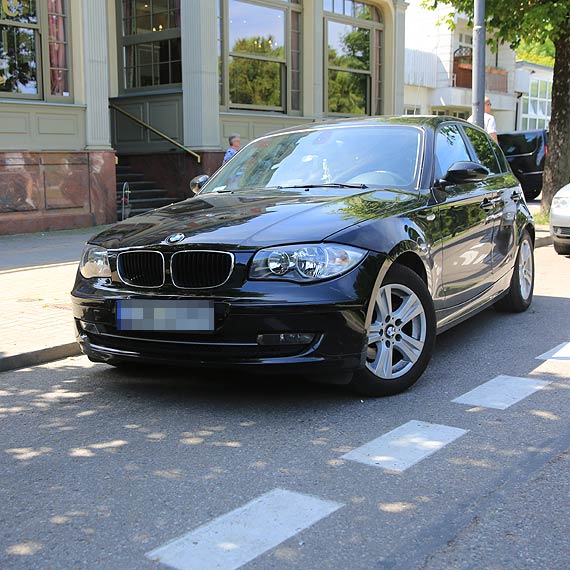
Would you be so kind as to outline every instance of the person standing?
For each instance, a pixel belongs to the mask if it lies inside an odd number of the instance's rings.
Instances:
[[[229,161],[238,151],[240,147],[241,141],[239,134],[236,133],[231,135],[228,137],[229,147],[226,152],[223,159],[222,165]]]
[[[489,98],[485,96],[484,122],[484,128],[494,141],[498,142],[496,123],[494,116],[491,113],[491,108],[492,104]],[[474,123],[472,114],[467,120],[469,123]]]

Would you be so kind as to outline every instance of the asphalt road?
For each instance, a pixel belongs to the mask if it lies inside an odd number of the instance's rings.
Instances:
[[[0,568],[44,570],[91,569],[138,570],[175,567],[187,570],[230,569],[482,569],[567,569],[570,565],[567,526],[570,503],[570,345],[570,258],[555,255],[551,246],[536,250],[537,276],[534,304],[525,314],[505,315],[489,310],[438,337],[435,356],[420,382],[409,392],[392,398],[363,400],[338,387],[310,384],[296,378],[248,378],[229,371],[222,377],[200,377],[183,369],[150,369],[127,373],[77,357],[43,366],[0,374]],[[471,404],[453,402],[500,375],[512,377],[513,390],[506,396],[491,390],[473,395]],[[372,465],[353,460],[362,446],[374,442]],[[490,399],[521,398],[505,409],[487,407]],[[399,430],[388,446],[380,447],[394,429]]]

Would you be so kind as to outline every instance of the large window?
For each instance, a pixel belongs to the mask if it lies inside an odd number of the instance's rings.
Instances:
[[[182,83],[180,21],[180,0],[122,0],[122,37],[124,64],[123,88],[127,90],[142,88],[155,88],[166,85],[178,85]]]
[[[529,95],[522,98],[522,129],[527,130],[548,128],[551,116],[551,106],[552,82],[545,80],[531,80]]]
[[[71,95],[70,82],[68,31],[68,16],[66,0],[49,0],[42,2],[35,0],[2,0],[0,4],[0,96],[57,100]]]
[[[218,47],[220,82],[220,105],[227,109],[250,109],[293,113],[301,111],[301,11],[300,0],[266,0],[262,1],[220,0],[218,16]]]
[[[357,115],[373,115],[382,113],[382,44],[383,22],[382,14],[378,8],[366,3],[353,0],[324,0],[325,20],[326,86],[325,109],[328,114]]]

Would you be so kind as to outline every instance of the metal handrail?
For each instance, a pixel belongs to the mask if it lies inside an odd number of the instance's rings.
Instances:
[[[125,181],[122,188],[121,205],[121,221],[125,220],[125,214],[128,216],[130,213],[131,208],[130,201],[130,192],[129,182]]]
[[[191,150],[187,148],[164,133],[146,123],[137,117],[127,112],[123,109],[109,102],[109,107],[114,110],[117,111],[133,121],[154,133],[161,137],[182,150],[192,155],[200,165],[201,159],[200,155]]]

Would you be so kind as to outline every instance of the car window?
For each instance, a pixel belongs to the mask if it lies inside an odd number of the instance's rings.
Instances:
[[[463,127],[475,151],[477,160],[487,168],[493,174],[499,174],[501,171],[497,159],[490,143],[490,140],[485,133],[470,127]]]
[[[441,127],[437,133],[435,146],[435,170],[434,174],[436,179],[441,179],[453,163],[464,161],[472,161],[464,141],[460,134],[456,125],[450,124]]]
[[[491,140],[491,144],[497,158],[499,162],[502,172],[505,173],[511,171],[507,160],[501,148],[495,141]]]
[[[366,126],[339,126],[295,131],[267,136],[251,143],[241,150],[221,169],[210,180],[204,188],[204,193],[236,191],[251,189],[300,187],[307,185],[347,184],[390,187],[417,188],[421,166],[423,133],[417,127],[382,125]]]
[[[500,145],[504,152],[508,156],[526,154],[532,154],[538,147],[541,136],[539,132],[529,132],[531,133],[502,134],[498,135]]]

